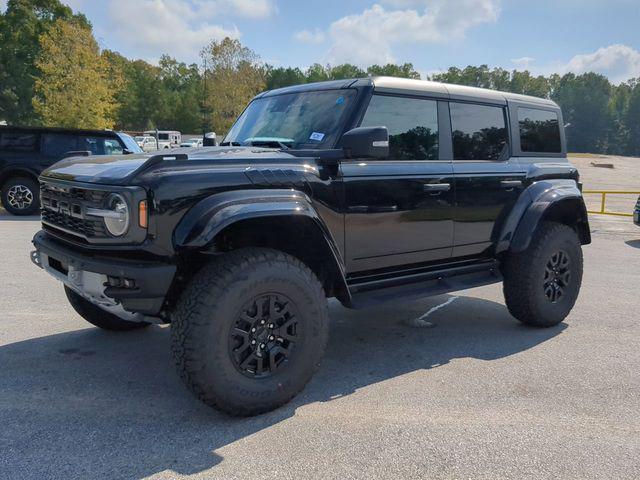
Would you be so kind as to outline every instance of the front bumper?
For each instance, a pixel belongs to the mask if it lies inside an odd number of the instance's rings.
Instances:
[[[176,273],[176,266],[155,261],[125,259],[101,254],[85,253],[72,249],[53,238],[45,232],[41,231],[32,238],[35,249],[31,254],[31,259],[35,264],[96,305],[124,319],[132,321],[149,321],[151,317],[159,317],[165,298]]]

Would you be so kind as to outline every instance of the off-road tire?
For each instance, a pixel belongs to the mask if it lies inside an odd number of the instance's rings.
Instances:
[[[580,241],[575,231],[567,225],[553,222],[543,222],[534,234],[529,247],[523,252],[509,255],[505,260],[503,268],[503,289],[507,307],[510,313],[521,322],[527,325],[537,327],[549,327],[557,325],[565,319],[574,305],[578,296],[581,284],[583,271],[583,259]],[[567,256],[570,270],[569,280],[562,296],[554,302],[545,294],[545,268],[555,254],[561,250]]]
[[[298,259],[282,252],[264,248],[246,248],[226,253],[203,267],[193,278],[182,293],[172,317],[171,329],[172,351],[179,374],[189,389],[206,404],[234,416],[250,416],[273,410],[286,403],[302,390],[317,370],[325,351],[328,338],[328,306],[322,285],[312,271]],[[296,321],[302,335],[295,343],[287,363],[265,378],[246,376],[234,362],[229,340],[245,305],[261,295],[285,295],[292,303],[297,312]]]
[[[39,183],[32,178],[24,177],[13,177],[8,180],[2,185],[1,196],[2,203],[7,212],[17,216],[35,215],[39,212],[40,206],[40,198]],[[17,188],[22,192],[27,192],[31,203],[22,208],[11,197],[17,193]]]
[[[65,285],[64,289],[69,302],[76,312],[87,321],[95,326],[106,330],[115,331],[126,331],[135,330],[148,327],[151,323],[143,322],[131,322],[123,320],[116,316],[96,306]]]

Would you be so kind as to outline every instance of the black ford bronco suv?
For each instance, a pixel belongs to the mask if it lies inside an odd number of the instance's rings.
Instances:
[[[16,215],[32,215],[38,213],[40,207],[38,177],[42,171],[71,153],[91,155],[119,155],[143,152],[132,138],[125,133],[108,130],[87,130],[60,128],[0,126],[0,201],[7,212]]]
[[[101,329],[130,330],[156,323],[171,323],[172,351],[180,374],[190,389],[205,402],[233,415],[251,415],[272,410],[294,397],[306,385],[322,359],[328,336],[327,297],[335,297],[346,307],[358,308],[386,301],[427,296],[503,281],[506,304],[513,317],[530,326],[550,327],[566,318],[578,297],[583,267],[581,245],[590,243],[589,225],[576,170],[567,160],[561,110],[551,101],[507,93],[421,81],[381,77],[327,82],[279,89],[258,95],[240,116],[220,146],[171,151],[158,155],[69,158],[41,174],[42,230],[35,235],[32,261],[63,282],[69,302],[80,315]]]

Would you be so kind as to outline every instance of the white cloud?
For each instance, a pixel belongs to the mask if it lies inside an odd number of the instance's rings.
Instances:
[[[577,74],[593,72],[607,76],[612,83],[619,83],[634,78],[640,77],[640,51],[623,44],[616,44],[599,48],[595,52],[576,55],[567,61],[559,60],[544,64],[537,64],[532,57],[524,57],[510,60],[517,68],[529,70],[535,74],[549,75],[555,73],[562,75],[570,72]]]
[[[129,0],[112,0],[108,10],[108,28],[111,34],[118,38],[118,41],[126,44],[129,50],[135,50],[137,56],[154,62],[164,52],[185,61],[196,62],[201,49],[212,40],[219,40],[227,36],[233,38],[240,38],[240,32],[235,25],[224,26],[211,21],[226,16],[223,11],[215,11],[205,12],[198,9],[197,5],[184,0],[146,0],[133,2]]]
[[[346,16],[332,23],[328,30],[332,45],[327,55],[327,61],[334,63],[348,62],[363,66],[375,63],[394,62],[393,49],[395,45],[406,43],[435,43],[463,38],[467,30],[479,24],[496,21],[499,15],[498,0],[383,0],[389,9],[378,3],[358,14]]]
[[[640,77],[640,51],[628,46],[620,44],[616,44],[600,48],[592,53],[575,55],[562,69],[566,72],[582,73],[591,71],[603,74],[609,77],[612,82],[617,83],[633,78]]]
[[[200,16],[215,18],[231,15],[235,16],[251,18],[265,18],[269,17],[277,11],[274,0],[194,0],[195,10]]]
[[[536,58],[525,56],[524,57],[516,58],[510,60],[515,66],[518,69],[522,69],[526,70],[530,68],[530,65],[532,65]]]
[[[0,12],[4,12],[6,8],[7,4],[7,0],[0,0]]]
[[[320,29],[316,28],[314,31],[306,30],[302,30],[297,32],[293,34],[294,39],[302,43],[317,44],[323,43],[325,40],[325,34]]]

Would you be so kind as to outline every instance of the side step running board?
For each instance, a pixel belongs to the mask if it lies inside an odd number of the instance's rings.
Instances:
[[[502,278],[497,261],[493,261],[451,268],[445,270],[425,272],[402,277],[353,284],[349,286],[351,297],[351,308],[363,308],[388,302],[397,301],[403,301],[437,295],[500,282]]]

